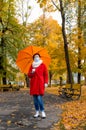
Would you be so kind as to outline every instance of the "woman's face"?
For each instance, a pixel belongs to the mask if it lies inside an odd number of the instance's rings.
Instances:
[[[40,56],[39,55],[35,55],[34,57],[34,61],[37,62],[40,60]]]

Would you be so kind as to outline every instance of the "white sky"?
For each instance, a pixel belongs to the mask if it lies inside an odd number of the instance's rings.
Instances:
[[[30,16],[28,20],[30,21],[28,22],[32,22],[38,18],[39,18],[40,15],[42,15],[42,9],[40,9],[39,4],[37,4],[35,0],[30,0],[30,4],[32,7],[32,11]],[[61,19],[60,12],[57,11],[53,13],[49,13],[49,15],[53,17],[53,19],[57,20],[57,21],[61,26]]]

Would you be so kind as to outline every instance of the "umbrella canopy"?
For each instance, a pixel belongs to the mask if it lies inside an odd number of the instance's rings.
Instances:
[[[27,74],[30,67],[33,61],[33,55],[37,53],[41,56],[41,60],[42,59],[44,64],[48,67],[50,63],[51,59],[46,49],[41,47],[34,46],[30,46],[24,49],[19,51],[16,62],[17,66],[20,68],[21,72],[22,72],[26,74]]]

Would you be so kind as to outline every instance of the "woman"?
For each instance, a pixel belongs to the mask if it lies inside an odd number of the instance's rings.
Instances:
[[[47,69],[45,65],[41,59],[40,55],[37,53],[33,56],[33,60],[34,60],[32,64],[28,73],[28,77],[30,78],[30,95],[33,95],[35,109],[36,111],[36,115],[35,113],[34,118],[36,118],[40,116],[40,113],[39,113],[41,110],[41,114],[42,118],[46,118],[46,115],[44,109],[44,105],[42,97],[44,94],[44,90],[46,86],[47,88],[48,84],[48,73]]]

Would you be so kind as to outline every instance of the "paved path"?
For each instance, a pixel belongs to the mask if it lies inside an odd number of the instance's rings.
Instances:
[[[57,121],[61,118],[60,115],[62,111],[57,105],[58,104],[62,103],[66,100],[61,99],[60,97],[49,94],[45,94],[44,99],[45,109],[47,116],[47,118],[45,119],[41,119],[41,117],[34,119],[33,116],[35,111],[34,109],[33,100],[32,96],[30,96],[28,91],[19,91],[15,92],[0,92],[0,130],[50,130],[52,127],[54,123],[59,122]]]

